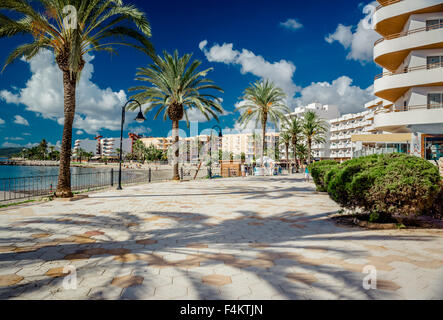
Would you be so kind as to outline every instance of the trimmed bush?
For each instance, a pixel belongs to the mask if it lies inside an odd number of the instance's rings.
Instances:
[[[309,166],[309,171],[317,187],[317,190],[323,192],[327,191],[327,186],[325,183],[325,179],[326,173],[330,171],[333,167],[337,166],[339,163],[333,160],[323,160],[325,161],[321,161],[313,163]]]
[[[316,178],[318,182],[317,187],[327,191],[332,199],[344,207],[354,209],[358,207],[369,213],[377,213],[383,216],[404,217],[410,217],[425,213],[429,213],[435,202],[440,191],[440,176],[437,168],[426,160],[413,156],[395,153],[386,155],[374,155],[350,160],[335,166],[320,166],[322,170],[313,167],[312,171],[324,175]]]

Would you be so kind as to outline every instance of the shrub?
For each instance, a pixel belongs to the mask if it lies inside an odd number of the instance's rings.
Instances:
[[[430,212],[436,201],[440,190],[440,176],[437,168],[426,160],[413,156],[401,154],[390,154],[388,155],[374,155],[350,160],[338,165],[312,167],[313,178],[315,171],[318,176],[314,179],[319,189],[327,190],[332,199],[344,207],[353,209],[357,207],[362,208],[367,212],[396,217],[412,216]]]
[[[333,160],[325,160],[313,163],[309,166],[309,171],[317,187],[317,190],[322,192],[327,191],[326,185],[325,182],[325,177],[328,172],[334,167],[338,165],[339,163]]]

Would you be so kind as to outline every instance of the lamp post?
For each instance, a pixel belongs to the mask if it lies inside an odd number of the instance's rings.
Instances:
[[[121,129],[120,147],[119,154],[119,168],[118,185],[117,190],[122,190],[121,182],[122,170],[122,148],[123,130],[125,119],[125,111],[128,104],[134,102],[140,107],[140,111],[135,119],[138,123],[142,123],[146,120],[143,114],[141,107],[141,104],[136,100],[132,99],[128,101],[127,101],[125,105],[122,108]]]
[[[212,130],[215,130],[213,129],[218,128],[219,132],[219,138],[221,139],[223,138],[222,129],[217,125],[216,125],[211,128],[211,132],[209,144],[209,154],[210,158],[209,171],[209,179],[212,179],[212,142],[211,144],[212,136]]]

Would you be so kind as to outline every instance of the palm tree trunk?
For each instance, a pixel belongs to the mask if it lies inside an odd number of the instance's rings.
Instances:
[[[73,196],[71,189],[70,168],[71,155],[72,137],[72,128],[75,114],[76,96],[76,76],[67,71],[63,71],[64,101],[64,124],[61,148],[60,157],[59,173],[57,189],[55,195],[57,197],[64,198],[68,198]]]
[[[261,166],[264,167],[264,157],[266,149],[266,126],[267,120],[267,116],[266,112],[263,116],[262,125],[262,152],[261,159],[262,157],[262,162]]]
[[[179,171],[179,165],[178,161],[179,155],[179,121],[177,120],[173,120],[173,124],[172,129],[173,133],[173,175],[172,179],[177,181],[180,180]]]
[[[289,164],[289,144],[285,144],[286,159],[288,166]],[[289,168],[288,169],[289,171]]]
[[[307,139],[308,151],[308,160],[307,158],[308,166],[311,162],[311,146],[312,142],[310,138]]]

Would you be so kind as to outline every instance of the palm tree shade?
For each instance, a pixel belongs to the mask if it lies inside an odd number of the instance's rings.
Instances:
[[[154,118],[155,120],[163,111],[163,120],[169,118],[172,122],[173,148],[172,147],[173,159],[173,180],[179,180],[178,160],[179,154],[179,137],[178,132],[180,122],[184,117],[189,127],[188,110],[197,109],[209,121],[212,117],[218,121],[217,113],[223,114],[223,109],[220,104],[219,98],[207,92],[207,90],[215,90],[223,93],[223,90],[214,84],[214,82],[206,77],[212,68],[201,71],[196,71],[201,64],[198,60],[191,61],[192,54],[185,54],[181,58],[176,50],[173,55],[168,54],[165,50],[164,57],[159,56],[153,57],[154,63],[145,68],[139,68],[135,80],[150,84],[150,86],[145,85],[133,87],[128,91],[139,91],[131,97],[146,106],[145,113],[157,108]],[[138,106],[130,105],[129,108],[133,109]]]
[[[55,195],[59,197],[72,197],[70,174],[70,169],[72,138],[72,128],[75,114],[76,102],[76,87],[85,63],[84,56],[91,51],[106,51],[114,54],[114,45],[125,45],[134,47],[152,56],[153,49],[147,37],[151,36],[151,27],[144,14],[133,5],[125,5],[119,0],[41,0],[37,1],[25,0],[0,0],[0,11],[11,13],[10,17],[0,12],[0,38],[16,36],[31,35],[32,40],[15,48],[6,60],[5,67],[23,56],[28,60],[32,59],[40,50],[47,49],[53,52],[58,66],[62,72],[64,95],[64,124],[61,149],[59,175],[57,189]],[[75,9],[75,18],[68,21],[65,13],[67,6]]]
[[[289,112],[289,108],[285,105],[284,101],[286,95],[281,88],[276,87],[274,83],[268,80],[264,80],[262,81],[258,81],[246,88],[243,98],[243,103],[235,110],[241,112],[239,123],[246,126],[251,120],[255,119],[256,126],[260,123],[262,126],[262,153],[261,158],[263,158],[266,152],[266,127],[269,120],[277,127],[280,122],[284,119],[285,114]],[[264,162],[262,161],[262,167]]]

